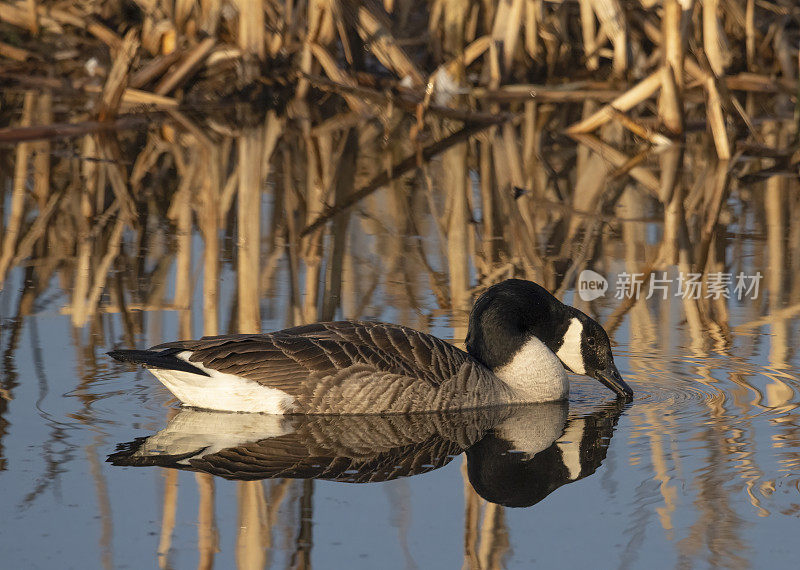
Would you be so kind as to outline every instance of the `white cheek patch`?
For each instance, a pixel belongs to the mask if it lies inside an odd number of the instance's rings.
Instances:
[[[571,422],[567,428],[563,436],[558,440],[557,444],[562,454],[562,461],[568,470],[570,480],[576,480],[580,475],[582,468],[580,454],[581,443],[585,432],[585,420],[581,419],[576,419]]]
[[[581,351],[581,341],[583,329],[583,325],[578,318],[574,317],[570,320],[570,324],[565,334],[561,345],[556,354],[562,362],[568,366],[574,372],[580,374],[585,374],[585,369],[583,357]]]

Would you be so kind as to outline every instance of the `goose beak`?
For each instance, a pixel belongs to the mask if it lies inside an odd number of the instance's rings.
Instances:
[[[613,361],[605,369],[597,371],[594,377],[607,387],[616,393],[619,397],[623,398],[627,401],[631,401],[633,398],[633,391],[623,380]]]

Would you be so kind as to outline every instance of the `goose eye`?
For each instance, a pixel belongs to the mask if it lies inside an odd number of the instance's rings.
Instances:
[[[589,347],[594,347],[595,345],[595,338],[590,336],[590,337],[587,338],[587,343]]]

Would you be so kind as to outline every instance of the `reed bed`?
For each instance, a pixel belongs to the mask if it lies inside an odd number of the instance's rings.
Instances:
[[[4,359],[0,376],[0,446],[5,432],[4,415],[19,380],[11,363],[26,316],[55,306],[72,320],[81,388],[92,384],[100,347],[160,340],[159,314],[177,311],[181,336],[259,330],[265,318],[279,315],[287,326],[320,319],[375,317],[378,290],[400,311],[399,321],[426,331],[437,317],[452,313],[456,340],[466,337],[466,310],[477,291],[507,276],[527,277],[562,295],[585,267],[610,275],[623,267],[630,273],[763,271],[767,296],[748,307],[745,321],[732,321],[725,303],[713,298],[681,299],[684,344],[700,355],[732,345],[733,335],[769,324],[776,328],[770,364],[779,369],[792,357],[790,319],[800,314],[800,210],[798,170],[798,47],[800,12],[791,1],[678,0],[623,2],[618,0],[386,1],[291,0],[80,2],[0,1],[0,295],[0,334]],[[302,513],[295,564],[308,563],[313,483],[242,484],[237,554],[241,564],[262,567],[281,501],[294,501]],[[487,504],[465,489],[465,567],[499,567],[508,545],[502,508]],[[659,331],[659,310],[641,299],[611,299],[581,307],[591,314],[603,313],[611,336],[626,316],[642,331]],[[201,565],[211,567],[216,547],[212,481],[198,475]],[[166,568],[175,512],[176,476],[167,473],[159,563]],[[793,385],[776,380],[763,392],[742,378],[736,380],[773,407],[795,398]],[[654,438],[655,477],[664,477],[665,453]],[[655,334],[632,342],[643,354],[657,341]],[[713,531],[710,518],[697,521],[697,536]],[[436,296],[436,308],[423,310],[428,290]],[[221,287],[224,275],[236,277],[233,291]],[[91,419],[90,398],[79,416]]]

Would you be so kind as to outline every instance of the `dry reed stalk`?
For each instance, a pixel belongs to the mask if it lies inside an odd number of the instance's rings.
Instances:
[[[595,19],[594,12],[592,8],[592,0],[579,0],[580,16],[584,52],[586,59],[586,67],[590,70],[597,70],[599,67],[599,57],[596,52],[596,40]]]
[[[435,72],[431,74],[427,84],[429,90],[431,82],[440,70],[444,70],[452,77],[458,76],[460,70],[470,65],[488,50],[492,42],[492,38],[487,35],[476,39],[464,47],[463,51],[439,66]]]
[[[615,115],[615,111],[624,113],[653,95],[661,86],[662,78],[660,72],[654,72],[636,85],[589,117],[567,128],[566,133],[573,134],[588,133],[611,120]]]
[[[660,182],[659,199],[661,203],[666,205],[672,201],[673,193],[677,184],[683,161],[683,148],[679,146],[675,146],[663,150],[658,154],[660,167]]]
[[[99,264],[94,270],[94,277],[85,306],[83,315],[85,320],[88,320],[97,313],[101,295],[106,286],[106,282],[112,265],[120,250],[122,235],[126,222],[120,216],[117,220],[109,239],[105,244],[105,252]]]
[[[709,196],[702,219],[704,220],[700,232],[700,240],[695,251],[694,259],[696,271],[701,272],[705,271],[709,255],[709,250],[715,235],[714,229],[717,224],[722,206],[728,193],[729,167],[728,161],[720,160],[715,169]]]
[[[106,137],[101,135],[101,139],[97,145],[98,154],[104,159],[102,171],[107,177],[121,210],[120,215],[126,220],[136,220],[136,208],[135,201],[131,193],[127,178],[127,173],[120,165],[125,162],[122,157],[122,152],[114,135]],[[103,189],[104,185],[99,187]]]
[[[532,189],[534,196],[541,196],[542,192],[540,191],[544,186],[537,175],[541,172],[542,168],[539,158],[541,147],[541,131],[538,127],[538,104],[532,101],[527,101],[524,105],[523,121],[522,126],[522,138],[523,142],[522,157],[525,168],[525,172],[524,187]]]
[[[378,90],[356,85],[351,82],[347,84],[339,83],[323,77],[310,75],[303,75],[306,79],[320,89],[349,97],[354,97],[361,105],[367,105],[366,101],[374,101],[389,108],[385,111],[367,107],[363,114],[375,114],[391,115],[391,109],[395,107],[416,112],[418,117],[418,125],[423,111],[446,119],[452,119],[472,123],[487,123],[494,124],[513,119],[516,115],[500,111],[486,112],[469,109],[457,109],[428,103],[432,95],[433,87],[433,81],[429,81],[425,95],[405,90],[390,94]]]
[[[28,29],[30,33],[34,36],[38,35],[39,29],[39,24],[37,10],[37,0],[27,0],[27,4],[29,8],[29,25]]]
[[[672,141],[667,137],[651,129],[622,113],[616,111],[612,111],[613,116],[615,121],[635,135],[647,141],[652,145],[656,147],[664,147],[672,145]]]
[[[104,86],[98,109],[98,117],[101,122],[115,119],[122,100],[123,94],[126,90],[130,69],[140,44],[137,31],[132,28],[126,35],[120,48],[117,52],[113,65]]]
[[[195,192],[195,182],[198,172],[197,162],[193,161],[191,165],[182,173],[180,185],[174,197],[168,213],[176,225],[176,265],[174,305],[183,309],[189,309],[191,305],[193,285],[192,280],[192,196]]]
[[[592,135],[579,134],[577,135],[571,135],[574,139],[590,148],[604,159],[617,168],[621,167],[630,161],[630,157],[619,151]],[[658,180],[650,171],[640,167],[634,167],[627,172],[630,176],[640,183],[656,197],[658,194],[660,185]]]
[[[179,65],[170,73],[162,78],[154,90],[155,94],[163,96],[168,94],[177,88],[189,78],[191,74],[201,65],[211,52],[216,44],[216,39],[212,37],[208,37],[201,42],[193,49],[188,52]],[[242,0],[245,1],[253,1],[251,0]]]
[[[287,239],[285,244],[288,263],[288,276],[290,295],[290,305],[287,312],[286,325],[291,326],[302,322],[303,318],[300,308],[300,265],[298,252],[300,237],[298,233],[298,213],[301,208],[299,192],[295,188],[294,159],[293,152],[294,148],[284,147],[281,154],[282,188],[282,203],[285,213]]]
[[[440,140],[405,158],[391,168],[391,173],[385,170],[377,174],[366,184],[353,192],[340,204],[336,204],[335,207],[329,209],[300,231],[300,237],[318,229],[339,212],[351,207],[383,186],[393,179],[403,175],[423,162],[427,161],[451,147],[467,139],[477,132],[485,128],[485,125],[468,125],[460,130]]]
[[[312,570],[311,555],[311,549],[313,542],[313,528],[312,524],[313,516],[313,501],[314,479],[305,479],[300,482],[302,487],[302,492],[299,498],[299,506],[300,514],[294,542],[295,546],[294,551],[291,556],[291,568],[298,570]]]
[[[487,137],[479,137],[479,175],[481,199],[481,230],[483,258],[490,267],[496,259],[495,246],[495,199],[493,189],[494,174],[493,169],[493,163],[491,159],[491,144]],[[485,268],[482,273],[486,273]]]
[[[540,48],[538,39],[541,32],[542,8],[542,0],[526,0],[525,5],[525,22],[524,26],[525,40],[525,48],[528,55],[535,60],[539,59]]]
[[[12,127],[0,130],[0,142],[7,142],[18,143],[37,140],[64,138],[80,136],[89,133],[129,129],[160,120],[164,115],[159,112],[154,112],[147,115],[130,115],[120,116],[113,122],[86,121],[74,124],[64,123],[57,123],[49,125]]]
[[[391,22],[383,21],[370,11],[368,5],[362,5],[357,8],[358,12],[358,32],[365,44],[369,46],[373,55],[388,69],[392,71],[401,79],[408,78],[414,86],[420,87],[424,85],[424,76],[408,56],[403,48],[398,45],[390,30]]]
[[[756,63],[756,42],[755,19],[755,0],[746,0],[746,22],[745,26],[746,46],[746,50],[747,71],[755,71]]]
[[[309,137],[305,137],[306,164],[305,187],[305,201],[306,223],[308,223],[323,212],[326,206],[327,191],[330,187],[328,168],[331,158],[331,143],[330,136],[322,136],[313,140]],[[322,231],[304,236],[301,240],[300,247],[301,256],[305,267],[304,284],[306,292],[303,296],[302,313],[303,322],[314,322],[319,320],[318,313],[321,280],[322,246]]]
[[[22,143],[17,146],[15,160],[13,186],[9,218],[3,232],[2,247],[0,254],[0,284],[4,283],[7,272],[17,246],[17,242],[22,226],[25,210],[25,201],[26,185],[28,178],[28,168],[32,149],[30,143]],[[24,98],[20,127],[26,127],[31,124],[35,108],[36,96],[33,91],[26,91]]]
[[[236,557],[237,567],[244,570],[260,570],[265,567],[266,555],[264,542],[269,533],[265,523],[267,509],[265,499],[263,486],[261,481],[239,481],[237,485],[238,513],[238,529],[236,541]]]
[[[309,132],[311,136],[318,136],[324,134],[333,134],[340,131],[346,132],[351,128],[359,125],[362,121],[361,117],[351,111],[344,111],[338,113],[332,117],[321,121],[320,123],[311,126]]]
[[[215,481],[212,475],[205,473],[195,473],[195,478],[198,488],[199,501],[198,506],[198,549],[199,557],[198,570],[211,570],[214,565],[214,554],[219,551],[219,537],[215,522]]]
[[[519,188],[525,186],[525,176],[523,168],[524,161],[520,155],[520,150],[522,146],[519,142],[516,129],[509,123],[505,123],[502,127],[502,137],[500,141],[501,151],[507,162],[510,188]],[[525,225],[530,241],[534,248],[536,244],[536,229],[531,210],[528,206],[529,198],[524,196],[518,198],[515,208]]]
[[[219,334],[219,274],[220,270],[219,253],[220,244],[219,237],[219,220],[218,213],[222,182],[220,149],[213,145],[204,145],[201,152],[204,166],[200,196],[200,202],[197,213],[200,227],[204,242],[203,273],[203,334],[207,336]]]
[[[200,0],[200,15],[199,22],[200,30],[211,36],[216,36],[218,30],[219,22],[222,10],[222,0]]]
[[[662,29],[664,60],[665,64],[671,68],[678,91],[682,90],[684,83],[684,76],[683,72],[684,64],[683,9],[680,0],[665,0],[663,8]]]
[[[325,48],[317,44],[308,44],[309,53],[318,61],[328,77],[333,81],[344,86],[354,88],[358,86],[355,80],[338,66],[335,60]],[[371,114],[369,105],[360,98],[353,95],[343,94],[343,96],[350,108],[359,115]]]
[[[52,8],[40,5],[36,8],[40,26],[56,33],[63,33],[62,25],[72,26],[86,31],[104,43],[115,53],[122,44],[122,39],[115,33],[92,16],[76,13],[77,10]],[[7,4],[1,4],[0,14],[7,10]]]
[[[126,88],[122,95],[121,101],[124,106],[130,106],[151,105],[161,107],[173,108],[179,106],[179,101],[175,98],[136,89]],[[83,89],[89,93],[100,92],[98,87],[92,86],[87,86]]]
[[[628,70],[628,26],[626,17],[619,0],[592,0],[593,8],[602,27],[612,43],[614,50],[614,54],[612,62],[612,73],[616,76],[621,76]]]
[[[676,81],[675,69],[671,63],[667,63],[662,68],[662,82],[659,100],[659,115],[662,123],[670,133],[676,136],[681,136],[684,131],[684,117],[683,106],[681,101],[680,88]]]
[[[467,196],[471,185],[468,177],[467,148],[466,143],[460,143],[443,152],[442,163],[444,179],[443,181],[450,213],[447,223],[447,256],[449,272],[450,296],[451,307],[455,310],[467,310],[470,301],[469,290],[469,276],[468,233],[471,229],[471,213],[468,208]]]
[[[719,159],[724,160],[730,159],[731,155],[724,115],[722,109],[721,101],[715,77],[709,76],[706,81],[708,121]]]
[[[785,187],[785,181],[778,177],[771,177],[766,183],[764,198],[765,221],[767,237],[766,245],[767,255],[766,285],[768,293],[770,311],[776,311],[782,308],[786,301],[783,289],[785,280],[787,224],[786,217],[787,209]],[[788,326],[786,321],[778,321],[771,324],[771,333],[778,337],[770,346],[770,361],[778,368],[785,368],[789,355],[787,349]],[[782,146],[786,144],[785,130],[774,120],[765,125],[764,132],[765,138],[770,146]],[[769,405],[784,404],[781,392],[785,392],[780,384],[774,383],[767,386],[772,400]]]
[[[570,211],[583,212],[590,212],[594,210],[608,185],[608,180],[612,167],[602,153],[593,152],[587,147],[583,147],[579,157],[576,170],[577,176],[569,205]],[[570,215],[566,243],[568,247],[584,224],[583,216]],[[619,141],[622,137],[622,130],[618,125],[612,124],[604,129],[604,138]]]
[[[259,60],[264,61],[266,54],[264,8],[262,0],[236,0],[236,5],[239,12],[238,40],[239,46],[244,53],[255,57]]]
[[[449,58],[460,52],[465,44],[465,27],[470,9],[469,3],[456,0],[442,0],[439,6],[441,17],[441,32],[443,53]],[[432,17],[430,22],[430,26],[436,25],[436,19]],[[431,29],[431,37],[436,37],[438,34]]]
[[[588,88],[579,83],[555,86],[535,84],[524,84],[504,85],[494,89],[489,89],[482,87],[475,87],[470,90],[470,95],[476,98],[499,102],[532,101],[558,103],[581,102],[588,100],[605,101],[610,102],[620,97],[622,93],[617,89]]]
[[[485,502],[484,515],[481,527],[481,537],[478,558],[481,569],[492,570],[498,570],[502,568],[502,559],[509,546],[508,535],[505,526],[504,507],[495,503]]]
[[[45,206],[52,188],[51,181],[51,145],[49,141],[41,141],[33,145],[33,167],[34,171],[33,194],[36,199],[40,212]],[[52,95],[49,90],[44,90],[38,98],[36,115],[38,124],[49,124],[53,123]]]
[[[86,321],[87,305],[86,306],[87,295],[89,288],[89,283],[92,242],[84,228],[80,228],[83,230],[78,238],[76,257],[74,281],[72,289],[71,316],[71,320],[73,327],[80,327],[84,325]]]
[[[240,168],[239,164],[235,164],[230,174],[223,187],[220,199],[220,204],[218,216],[219,224],[222,225],[228,215],[239,185],[239,176]]]
[[[33,53],[22,48],[16,47],[0,41],[0,57],[11,59],[16,61],[23,62],[33,57]]]
[[[238,251],[237,264],[238,286],[238,325],[241,332],[259,332],[261,327],[259,278],[260,274],[261,210],[261,193],[263,150],[263,135],[260,128],[242,135],[238,140],[239,174],[238,197]]]
[[[6,2],[0,2],[0,21],[3,21],[17,27],[25,29],[28,28],[30,19],[30,11],[25,6],[13,5]]]
[[[50,196],[48,200],[43,206],[39,206],[39,211],[35,220],[17,246],[14,258],[10,263],[9,267],[16,267],[32,254],[34,246],[46,233],[51,220],[58,211],[58,207],[64,195],[64,191],[56,191]],[[0,272],[0,284],[3,280],[3,274]],[[12,213],[13,211],[13,197],[12,199]]]
[[[468,479],[467,464],[466,456],[464,456],[462,461],[461,472],[463,481],[465,510],[464,517],[464,562],[462,566],[464,570],[468,569],[472,570],[481,568],[477,553],[480,513],[482,500],[477,494]]]
[[[162,469],[161,471],[164,478],[164,485],[161,530],[157,552],[159,569],[164,570],[172,567],[169,560],[169,554],[171,550],[172,540],[176,519],[177,510],[178,488],[178,479],[179,471],[172,469]]]
[[[489,52],[490,74],[490,87],[498,87],[511,68],[524,19],[522,15],[524,8],[524,0],[500,0],[496,5],[496,11],[493,23]]]
[[[295,93],[297,100],[306,99],[308,92],[309,84],[305,76],[313,73],[313,60],[312,49],[313,45],[318,43],[323,20],[330,4],[325,0],[310,0],[307,5],[306,26],[305,36],[303,38],[303,46],[300,52],[297,65],[300,73],[298,82],[296,88]],[[330,60],[335,64],[334,60]]]
[[[321,315],[321,320],[326,321],[335,319],[336,309],[341,305],[341,299],[343,272],[347,247],[349,217],[346,212],[333,218],[331,253],[326,275]],[[343,201],[355,184],[355,180],[359,147],[356,129],[350,129],[344,136],[342,143],[342,148],[334,177],[334,204]]]
[[[713,71],[716,76],[720,77],[724,75],[729,59],[727,52],[727,43],[724,32],[718,18],[719,0],[703,0],[703,45],[706,56]]]
[[[176,27],[180,30],[184,30],[196,0],[174,0],[173,17]]]
[[[184,54],[183,50],[177,49],[169,53],[155,57],[145,64],[135,72],[131,74],[128,84],[131,88],[138,89],[143,87],[161,77],[174,65],[179,61]]]
[[[679,177],[683,162],[683,149],[679,147],[672,147],[659,155],[661,170],[661,184],[660,199],[665,206],[664,211],[664,231],[661,249],[659,253],[659,264],[673,265],[678,263],[681,246],[681,231],[685,232],[685,219],[684,202],[686,194],[684,185],[680,182]]]

